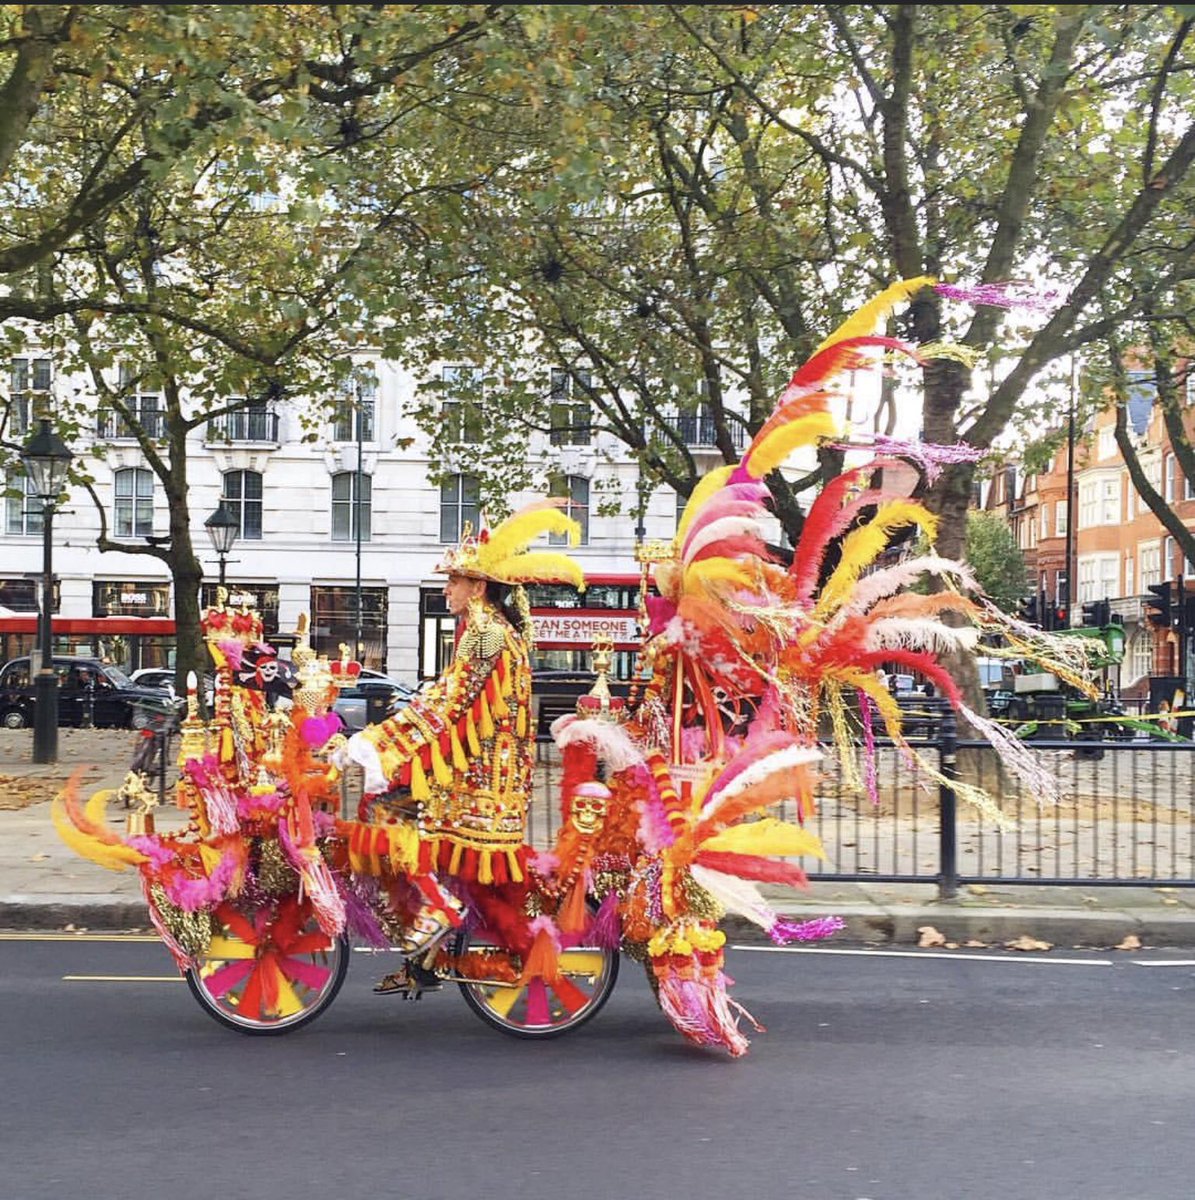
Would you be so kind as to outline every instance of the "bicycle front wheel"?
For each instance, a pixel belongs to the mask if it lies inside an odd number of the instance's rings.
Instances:
[[[250,1035],[278,1035],[309,1024],[333,1002],[346,977],[350,951],[346,937],[328,935],[320,929],[309,900],[292,895],[272,900],[251,911],[239,909],[227,902],[216,908],[216,931],[200,964],[184,973],[190,990],[203,1009],[220,1024]]]
[[[458,984],[467,1004],[486,1024],[511,1036],[532,1039],[552,1038],[574,1031],[596,1016],[609,998],[617,981],[619,962],[619,950],[595,946],[579,946],[560,951],[558,979],[552,983],[535,977],[525,984],[487,979],[463,981]],[[489,955],[497,961],[509,962],[509,954],[496,945],[483,931],[459,934],[455,949],[460,958],[470,953],[479,962]]]

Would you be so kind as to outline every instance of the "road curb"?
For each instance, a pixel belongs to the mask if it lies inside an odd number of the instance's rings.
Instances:
[[[69,926],[77,930],[108,932],[123,932],[146,929],[151,926],[145,902],[103,897],[89,900],[76,897],[49,897],[18,894],[0,897],[0,929],[22,932],[63,930]]]

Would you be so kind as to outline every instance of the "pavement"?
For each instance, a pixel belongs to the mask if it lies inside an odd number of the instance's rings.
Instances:
[[[1162,946],[1195,950],[1195,888],[1005,885],[998,882],[963,887],[955,898],[940,898],[936,884],[896,884],[814,881],[806,892],[764,888],[765,895],[782,914],[795,920],[835,914],[847,923],[832,944],[845,946],[1006,947],[1029,951],[1080,948],[1134,950]],[[8,931],[145,931],[150,927],[135,871],[110,872],[76,855],[59,837],[50,819],[50,800],[73,772],[79,772],[83,794],[121,785],[139,735],[130,731],[60,730],[58,763],[48,766],[32,764],[32,731],[0,730],[0,929]],[[732,942],[763,941],[759,928],[744,921],[729,918],[725,927]],[[160,830],[185,823],[185,818],[168,800],[156,819]],[[113,830],[122,830],[127,813],[115,802],[108,813]]]

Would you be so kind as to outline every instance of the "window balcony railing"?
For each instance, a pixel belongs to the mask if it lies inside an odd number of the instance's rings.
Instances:
[[[717,444],[717,425],[711,417],[691,414],[682,414],[676,417],[676,429],[686,446],[692,448],[715,448]],[[734,449],[743,450],[746,444],[745,431],[742,425],[736,422],[728,426]]]
[[[245,409],[222,414],[208,422],[205,439],[209,443],[237,442],[270,443],[278,444],[279,440],[279,414],[272,412],[253,409]]]
[[[121,415],[110,409],[99,409],[97,416],[97,438],[104,441],[125,440],[136,440],[137,434],[131,425]],[[164,413],[159,410],[142,410],[137,416],[138,426],[151,439],[159,439],[164,436],[165,426]]]

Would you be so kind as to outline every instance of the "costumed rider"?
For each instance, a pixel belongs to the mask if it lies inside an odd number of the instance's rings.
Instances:
[[[580,566],[564,552],[527,550],[531,541],[544,534],[564,535],[573,546],[580,540],[580,525],[559,510],[563,502],[545,498],[523,508],[492,529],[474,535],[467,524],[460,545],[448,552],[434,571],[447,576],[444,592],[450,612],[458,619],[458,640],[452,663],[395,716],[353,735],[344,754],[363,768],[364,810],[378,796],[399,797],[419,831],[419,868],[413,879],[422,903],[400,948],[408,958],[403,968],[380,981],[374,991],[413,994],[440,986],[429,968],[440,940],[463,922],[465,907],[450,888],[456,880],[467,888],[523,884],[526,870],[525,820],[532,787],[535,733],[531,707],[531,617],[523,583],[570,583],[582,590],[585,580]]]

